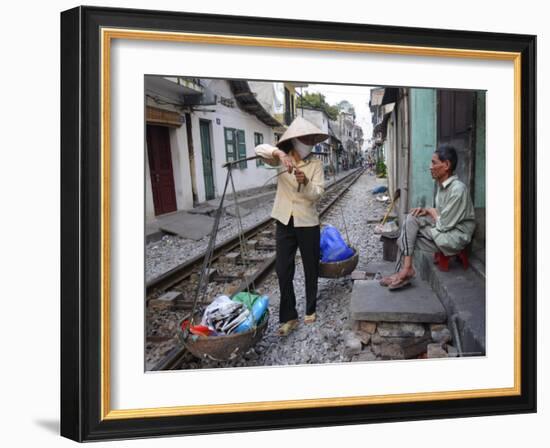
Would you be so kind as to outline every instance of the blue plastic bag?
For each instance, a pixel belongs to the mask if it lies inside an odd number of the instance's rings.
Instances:
[[[267,310],[269,302],[269,297],[265,295],[257,298],[254,302],[251,309],[251,313],[247,319],[243,322],[235,329],[235,333],[241,333],[249,330],[255,327],[261,320]]]
[[[385,186],[378,186],[372,190],[372,194],[376,194],[385,193],[387,191],[387,187]]]
[[[352,249],[348,247],[339,232],[334,226],[328,225],[323,227],[320,240],[321,256],[321,262],[333,262],[345,260],[354,255],[354,253]]]

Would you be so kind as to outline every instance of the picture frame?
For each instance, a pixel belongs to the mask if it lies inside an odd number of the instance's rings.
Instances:
[[[78,7],[61,13],[61,435],[77,441],[152,437],[159,436],[356,424],[396,421],[536,412],[536,55],[536,36],[525,35],[262,18],[91,7]],[[110,246],[114,237],[110,231],[111,204],[110,99],[111,43],[117,39],[126,39],[177,42],[181,40],[206,45],[239,45],[244,53],[251,48],[307,49],[365,53],[512,61],[514,66],[514,160],[514,194],[514,254],[508,254],[514,261],[514,387],[488,390],[348,397],[199,406],[185,406],[120,410],[111,408],[110,286]]]

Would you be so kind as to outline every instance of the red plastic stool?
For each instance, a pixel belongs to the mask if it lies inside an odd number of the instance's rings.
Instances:
[[[449,270],[449,261],[452,256],[446,256],[441,252],[435,252],[434,255],[434,261],[438,266],[439,270],[446,272]],[[462,264],[464,269],[468,269],[469,263],[468,257],[467,248],[465,248],[455,255]]]

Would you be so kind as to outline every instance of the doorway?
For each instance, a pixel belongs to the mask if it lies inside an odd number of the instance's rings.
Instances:
[[[213,166],[212,161],[212,149],[211,140],[210,121],[206,120],[200,120],[200,130],[201,144],[203,167],[203,174],[205,185],[205,196],[206,200],[214,199],[215,195]]]
[[[146,133],[147,143],[147,150],[155,212],[155,216],[176,211],[177,207],[174,182],[169,133],[169,127],[153,125],[147,125]]]
[[[462,91],[440,90],[438,93],[438,146],[445,143],[453,146],[457,150],[458,161],[455,173],[464,184],[473,192],[474,176],[475,150],[475,133],[476,125],[475,106],[476,96],[475,92]]]

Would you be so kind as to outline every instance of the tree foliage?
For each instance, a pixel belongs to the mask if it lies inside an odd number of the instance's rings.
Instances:
[[[330,105],[327,103],[324,95],[318,92],[311,93],[306,91],[302,96],[298,96],[297,107],[303,107],[301,106],[317,109],[323,110],[331,120],[336,120],[340,109],[339,109],[338,105]]]

